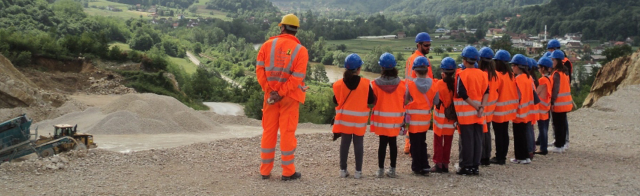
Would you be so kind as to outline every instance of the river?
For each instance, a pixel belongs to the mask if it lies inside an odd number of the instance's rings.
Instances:
[[[329,78],[329,82],[332,83],[339,80],[343,78],[343,74],[345,70],[344,68],[340,68],[337,66],[329,65],[325,65],[325,69],[327,73],[327,77]],[[371,72],[360,71],[360,75],[368,79],[372,80],[380,76],[380,74]]]

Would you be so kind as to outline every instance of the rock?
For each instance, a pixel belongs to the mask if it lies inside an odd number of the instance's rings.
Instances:
[[[590,107],[601,97],[609,95],[622,87],[631,85],[640,84],[640,50],[631,55],[618,58],[604,65],[602,69],[599,70],[597,74],[589,94],[584,102],[583,106]]]

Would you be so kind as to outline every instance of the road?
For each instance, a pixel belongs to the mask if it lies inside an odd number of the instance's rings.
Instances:
[[[241,85],[232,79],[226,76],[221,73],[220,74],[223,79],[231,84],[240,88],[242,88],[242,85]],[[192,63],[193,63],[198,66],[200,66],[200,61],[194,55],[187,51],[186,54],[188,56]],[[209,59],[212,60],[213,62],[213,59]]]

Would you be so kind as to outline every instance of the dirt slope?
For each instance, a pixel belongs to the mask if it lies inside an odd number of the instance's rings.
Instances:
[[[640,50],[629,56],[618,58],[606,64],[603,68],[598,71],[590,92],[583,104],[588,107],[592,106],[601,97],[609,95],[622,87],[630,85],[640,84]]]

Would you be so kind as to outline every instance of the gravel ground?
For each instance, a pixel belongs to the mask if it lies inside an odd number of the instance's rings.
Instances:
[[[279,154],[270,180],[259,180],[259,149],[260,137],[221,140],[167,149],[120,153],[97,149],[86,152],[75,152],[60,155],[66,162],[60,158],[25,161],[0,165],[0,190],[9,195],[277,195],[446,195],[458,194],[503,195],[640,195],[640,168],[636,165],[640,160],[640,130],[638,126],[640,86],[630,86],[598,101],[595,106],[570,113],[571,146],[567,153],[537,156],[530,165],[508,164],[504,166],[493,165],[481,168],[479,177],[465,177],[452,174],[433,174],[428,177],[412,175],[410,171],[410,157],[399,154],[397,171],[399,176],[395,179],[373,177],[377,167],[377,137],[368,133],[365,138],[364,178],[359,180],[351,178],[343,179],[338,178],[338,154],[339,142],[331,142],[328,127],[327,133],[299,135],[296,153],[296,166],[303,176],[301,180],[290,182],[280,182]],[[452,150],[451,162],[455,163],[458,159],[457,135]],[[353,174],[354,159],[352,154],[349,161],[349,170]],[[432,134],[428,134],[428,145],[432,144]],[[404,141],[399,139],[398,145],[402,146]],[[510,150],[509,157],[514,155]]]

